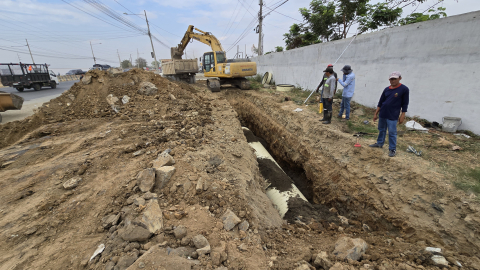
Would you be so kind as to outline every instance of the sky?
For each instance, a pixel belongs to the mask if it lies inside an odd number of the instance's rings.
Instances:
[[[149,22],[157,59],[170,59],[170,49],[179,43],[189,25],[213,34],[221,41],[228,58],[233,58],[237,52],[237,44],[240,52],[249,56],[253,54],[251,48],[258,45],[258,34],[253,30],[258,24],[256,19],[259,8],[259,0],[116,0],[0,0],[0,63],[28,63],[32,62],[26,43],[27,38],[35,63],[47,63],[54,72],[63,74],[70,69],[80,69],[87,70],[94,65],[92,49],[98,64],[108,64],[112,66],[119,66],[119,60],[134,59],[138,56],[146,59],[149,64],[153,61],[150,53],[152,49],[149,37],[146,35],[147,27],[144,14],[145,9]],[[302,23],[302,18],[298,9],[309,6],[310,0],[289,0],[265,17],[263,25],[264,35],[264,52],[272,51],[277,46],[285,47],[283,36],[293,23]],[[446,7],[446,13],[450,16],[480,10],[480,0],[446,0],[438,6]],[[186,58],[200,57],[205,52],[209,51],[211,47],[194,40],[186,49]],[[426,10],[438,0],[428,0],[423,5],[404,8],[403,16],[409,15],[416,7],[416,12]],[[284,0],[264,0],[264,15]],[[372,0],[373,4],[383,0]],[[102,8],[109,14],[100,12]],[[140,15],[125,15],[125,13]],[[352,28],[351,33],[356,33]]]

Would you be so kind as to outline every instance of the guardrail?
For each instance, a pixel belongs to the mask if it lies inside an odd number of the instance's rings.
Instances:
[[[58,76],[58,78],[59,82],[63,82],[67,81],[78,80],[80,79],[81,75],[60,75],[62,76]]]

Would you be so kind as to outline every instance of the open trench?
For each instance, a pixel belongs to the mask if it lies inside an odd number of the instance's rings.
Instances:
[[[269,97],[264,95],[234,91],[226,91],[225,96],[237,113],[242,125],[251,130],[263,143],[275,160],[292,179],[310,203],[309,207],[290,205],[289,213],[283,218],[292,223],[297,220],[306,223],[316,220],[326,226],[332,222],[340,224],[339,216],[347,218],[350,225],[354,225],[387,237],[400,237],[411,243],[425,242],[431,246],[442,246],[469,256],[476,256],[480,248],[477,229],[478,224],[472,225],[462,219],[454,219],[462,205],[458,201],[448,207],[441,208],[443,212],[433,209],[429,201],[434,201],[441,188],[427,176],[414,170],[408,170],[406,166],[364,147],[358,148],[352,147],[355,142],[353,137],[344,135],[342,131],[323,127],[319,124],[318,119],[311,119],[292,112],[296,105],[282,103],[280,97],[273,95]],[[421,196],[423,205],[413,204],[408,198]],[[463,213],[472,212],[462,208]]]

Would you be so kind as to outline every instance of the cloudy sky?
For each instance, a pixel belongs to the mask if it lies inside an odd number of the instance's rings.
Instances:
[[[147,59],[148,63],[152,62],[150,41],[146,33],[146,23],[143,15],[124,15],[123,13],[143,14],[146,9],[152,33],[155,37],[154,44],[158,59],[170,58],[170,48],[178,43],[190,24],[204,31],[211,32],[220,39],[228,57],[232,58],[236,54],[238,44],[240,51],[251,55],[252,44],[258,45],[258,35],[253,30],[257,26],[256,15],[259,9],[258,0],[118,0],[0,0],[0,27],[2,35],[0,39],[0,63],[19,62],[31,63],[25,39],[27,38],[36,63],[47,63],[51,65],[51,69],[63,73],[70,69],[79,68],[86,70],[93,65],[90,41],[98,63],[119,66],[119,55],[121,60],[137,58],[137,48],[140,57]],[[289,0],[264,18],[264,51],[273,50],[275,46],[285,46],[283,36],[292,24],[302,20],[298,10],[303,7],[308,7],[311,0]],[[480,0],[446,0],[438,6],[446,7],[449,16],[480,10]],[[211,48],[203,44],[195,41],[187,47],[187,58],[198,57]],[[438,0],[429,0],[422,5],[404,9],[404,17],[416,8],[417,12],[426,10]],[[273,0],[264,0],[264,14],[283,1]],[[371,0],[374,4],[382,0]],[[106,13],[99,12],[102,8]]]

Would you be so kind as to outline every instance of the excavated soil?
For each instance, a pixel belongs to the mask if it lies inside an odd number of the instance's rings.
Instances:
[[[333,126],[322,126],[313,112],[292,112],[297,106],[280,95],[230,89],[213,94],[201,83],[191,85],[170,81],[148,72],[132,70],[115,75],[102,71],[90,71],[91,81],[77,83],[59,97],[43,105],[32,117],[0,126],[0,269],[128,269],[216,269],[221,266],[231,269],[294,269],[308,263],[313,266],[316,254],[324,250],[333,262],[340,261],[344,269],[438,269],[424,252],[425,247],[440,247],[451,266],[458,260],[467,269],[480,269],[480,252],[478,204],[453,187],[426,162],[399,155],[391,160],[383,150],[352,147],[355,141]],[[300,207],[288,221],[282,220],[264,192],[265,186],[256,157],[243,134],[242,124],[262,138],[272,154],[303,191],[310,189],[311,208]],[[175,160],[173,177],[162,187],[156,184],[150,193],[141,192],[137,174],[155,165],[151,162],[166,150]],[[150,203],[158,204],[163,227],[154,234],[128,241],[124,239],[128,226],[142,227],[135,217],[144,215]],[[337,240],[343,236],[362,238],[369,248],[359,261],[341,261],[332,255]],[[226,230],[221,217],[231,210],[247,228]],[[210,253],[199,255],[192,238],[203,234],[212,249]],[[152,96],[138,93],[140,84],[152,82],[158,90]],[[66,190],[63,183],[71,179],[82,178],[77,187]],[[89,260],[100,243],[106,247],[101,254]],[[176,234],[184,225],[187,234],[180,239]],[[128,103],[121,102],[126,95]]]

